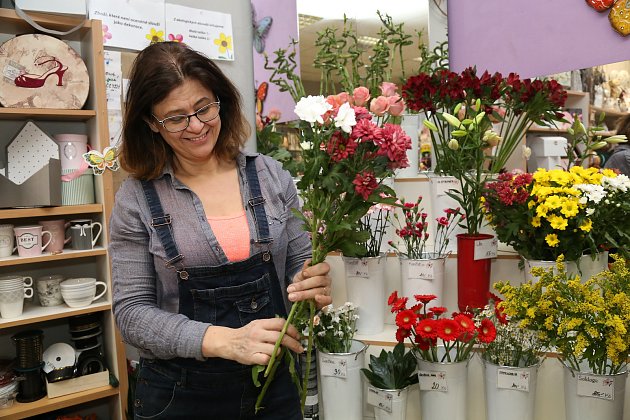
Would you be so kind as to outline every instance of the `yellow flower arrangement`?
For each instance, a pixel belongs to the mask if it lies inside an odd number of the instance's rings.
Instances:
[[[610,269],[584,281],[578,276],[572,277],[567,274],[562,256],[556,261],[556,275],[552,269],[533,268],[533,274],[541,277],[537,283],[528,282],[517,286],[504,282],[495,283],[495,288],[506,297],[500,306],[508,317],[521,328],[534,331],[547,347],[555,348],[564,362],[573,369],[583,371],[586,363],[593,374],[615,374],[625,369],[630,352],[630,271],[624,258],[615,254]]]

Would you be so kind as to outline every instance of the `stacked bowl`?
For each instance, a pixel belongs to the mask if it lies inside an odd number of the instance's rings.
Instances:
[[[107,290],[107,284],[103,282],[98,281],[94,278],[70,278],[60,283],[61,294],[65,302],[69,307],[74,308],[84,307],[89,305],[93,302],[104,296]],[[103,288],[102,292],[97,295],[96,292],[98,285]]]
[[[33,296],[33,289],[32,287],[33,281],[31,277],[24,277],[17,275],[13,275],[9,276],[4,276],[0,277],[0,317],[5,318],[14,318],[18,317],[22,314],[24,301],[25,297],[29,298]]]

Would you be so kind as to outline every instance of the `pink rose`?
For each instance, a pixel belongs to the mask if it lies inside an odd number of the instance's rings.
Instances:
[[[383,82],[380,86],[381,92],[382,95],[388,97],[395,95],[397,90],[397,86],[395,83],[387,82]]]
[[[370,111],[378,116],[382,116],[388,111],[389,105],[389,101],[387,97],[383,96],[379,96],[373,100],[370,104]]]
[[[365,87],[361,86],[354,89],[352,97],[355,106],[362,106],[370,99],[370,95],[369,90]]]
[[[341,92],[341,93],[334,95],[330,95],[326,98],[326,102],[330,103],[333,107],[333,111],[334,110],[338,109],[341,105],[350,101],[350,95],[346,92]]]
[[[264,127],[263,122],[259,113],[256,113],[256,128],[258,131],[262,131]]]
[[[389,103],[389,108],[388,112],[393,116],[400,116],[404,112],[406,108],[404,100],[397,93],[395,95],[388,97]]]
[[[277,108],[271,108],[267,115],[270,120],[274,121],[278,121],[281,117],[281,111]]]

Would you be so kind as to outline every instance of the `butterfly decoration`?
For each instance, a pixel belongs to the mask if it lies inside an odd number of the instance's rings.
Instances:
[[[586,0],[587,4],[598,12],[604,12],[609,9],[610,9],[609,15],[608,15],[610,23],[614,30],[618,32],[620,35],[625,36],[630,35],[630,0]]]
[[[256,51],[261,54],[265,51],[265,39],[268,33],[273,22],[273,18],[270,16],[263,17],[261,20],[257,21],[255,11],[252,6],[252,16],[253,32],[254,36],[253,40],[253,44]]]
[[[263,81],[259,85],[256,90],[256,110],[259,115],[262,115],[263,103],[266,98],[268,89],[268,83]]]
[[[117,171],[119,168],[119,164],[117,156],[117,148],[115,147],[109,146],[104,149],[102,154],[96,150],[92,150],[82,155],[85,160],[88,164],[93,169],[94,175],[102,175],[108,167],[111,171]]]

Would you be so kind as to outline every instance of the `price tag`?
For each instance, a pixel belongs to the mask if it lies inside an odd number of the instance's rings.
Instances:
[[[368,404],[392,414],[392,394],[374,388],[368,385],[368,391],[367,400]]]
[[[522,391],[529,392],[529,387],[530,375],[528,371],[521,371],[513,369],[498,369],[497,378],[497,388],[502,389],[510,389]]]
[[[475,241],[474,256],[474,260],[480,260],[484,259],[497,258],[497,253],[498,241],[496,237],[492,237],[494,238],[477,240]]]
[[[614,400],[614,379],[612,378],[603,377],[585,374],[578,374],[577,379],[577,394],[581,396],[597,398],[609,400]]]
[[[346,360],[328,357],[324,355],[320,354],[321,372],[321,376],[330,376],[342,378],[346,379],[347,375],[347,364]]]
[[[345,260],[346,274],[347,277],[368,279],[369,277],[368,263],[367,259],[354,259],[350,260]]]
[[[459,183],[457,179],[453,178],[449,178],[445,179],[440,179],[436,180],[436,196],[447,196],[447,191],[451,190],[455,190],[459,188]]]
[[[408,268],[409,269],[408,278],[412,280],[417,279],[434,280],[435,276],[434,274],[435,266],[435,262],[431,260],[410,260]]]
[[[427,391],[434,391],[447,392],[448,390],[447,380],[446,376],[446,372],[442,371],[418,371],[418,376],[419,380],[420,390]]]

